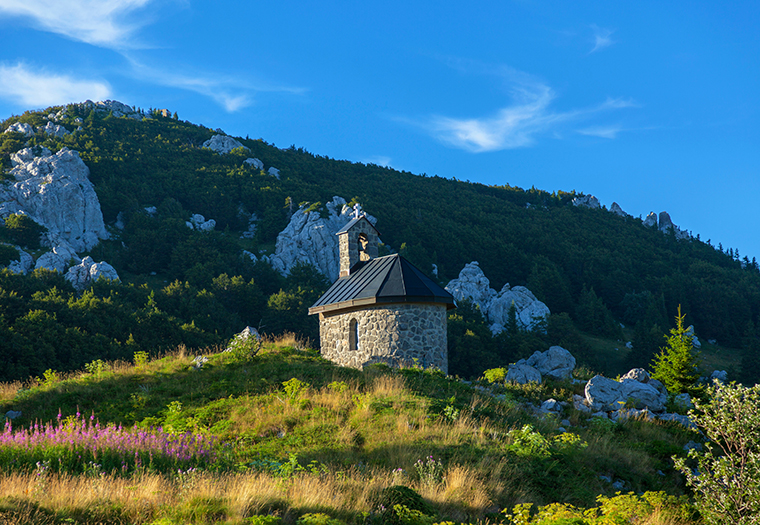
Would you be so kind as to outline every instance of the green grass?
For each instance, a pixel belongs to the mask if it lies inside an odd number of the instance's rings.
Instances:
[[[257,356],[242,360],[228,353],[210,353],[208,363],[198,371],[189,366],[193,357],[180,350],[137,366],[127,363],[111,363],[59,379],[49,374],[47,381],[0,386],[0,411],[21,410],[23,415],[14,425],[55,420],[59,410],[64,418],[78,411],[107,423],[218,436],[222,442],[217,462],[202,473],[180,479],[170,472],[147,471],[120,481],[118,473],[107,474],[101,481],[101,498],[75,497],[68,504],[38,499],[32,492],[8,488],[38,482],[31,478],[9,478],[35,470],[0,467],[0,512],[48,513],[59,517],[76,515],[80,523],[94,523],[95,509],[109,508],[115,522],[148,523],[162,517],[178,523],[242,522],[255,514],[274,513],[290,524],[306,513],[326,513],[347,523],[363,523],[377,511],[376,492],[393,485],[405,485],[421,495],[440,519],[475,522],[522,502],[544,505],[556,502],[592,508],[599,495],[614,496],[615,489],[601,475],[625,482],[625,490],[683,495],[682,481],[673,469],[669,457],[695,436],[676,425],[635,421],[600,426],[569,407],[560,417],[570,419],[572,435],[560,435],[557,418],[538,418],[525,408],[551,397],[566,402],[583,387],[569,382],[549,382],[524,386],[469,385],[439,373],[374,367],[361,371],[338,367],[292,341],[288,344],[267,343]],[[87,495],[97,488],[95,481],[66,476],[50,480],[62,495],[84,480]],[[120,487],[152,484],[157,487],[140,508]],[[417,463],[433,460],[436,476],[422,476]],[[247,489],[224,489],[231,486],[260,487]]]

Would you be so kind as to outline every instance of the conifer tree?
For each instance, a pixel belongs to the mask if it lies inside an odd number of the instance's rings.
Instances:
[[[668,345],[660,349],[660,353],[656,355],[652,363],[653,372],[652,377],[662,382],[671,394],[686,393],[693,395],[701,392],[701,388],[697,386],[699,358],[697,351],[694,349],[692,337],[684,326],[684,316],[681,312],[681,305],[679,304],[676,319],[676,327],[670,330],[670,334],[665,336]]]

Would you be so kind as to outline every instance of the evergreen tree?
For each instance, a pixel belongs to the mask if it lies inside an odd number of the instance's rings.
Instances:
[[[760,337],[754,323],[750,321],[746,330],[743,345],[739,379],[743,384],[748,385],[756,384],[760,379]]]
[[[670,330],[670,335],[665,336],[668,345],[660,349],[660,353],[656,355],[652,363],[653,372],[652,377],[662,382],[671,394],[686,393],[692,395],[700,393],[701,389],[697,384],[699,376],[698,368],[699,362],[699,356],[694,348],[692,338],[684,324],[685,315],[681,315],[681,308],[679,304],[676,319],[676,327]]]

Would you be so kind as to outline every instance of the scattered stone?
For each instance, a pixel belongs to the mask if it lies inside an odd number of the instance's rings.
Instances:
[[[186,220],[186,225],[191,229],[202,231],[210,231],[214,230],[216,223],[213,219],[206,220],[204,216],[199,214],[193,214],[188,222]]]
[[[552,379],[559,380],[569,379],[576,365],[576,360],[569,351],[559,346],[552,346],[547,351],[543,352],[536,351],[531,357],[527,359],[526,364],[536,369],[541,375]]]
[[[147,214],[152,217],[156,215],[157,213],[157,207],[155,206],[147,206],[149,207],[145,207],[144,209]]]
[[[196,356],[191,362],[191,367],[195,370],[201,370],[205,364],[209,361],[209,358],[204,356]]]
[[[263,343],[262,337],[256,328],[248,326],[239,333],[231,340],[229,347],[225,349],[225,352],[233,352],[237,346],[247,344],[250,346],[250,355],[255,356],[260,349]]]
[[[23,133],[27,137],[32,137],[34,134],[34,129],[30,124],[17,122],[7,128],[4,133],[12,132]]]
[[[727,371],[723,370],[716,370],[714,371],[713,371],[710,377],[710,381],[713,382],[711,381],[717,380],[722,383],[726,383],[728,380],[728,375]]]
[[[249,158],[244,161],[244,164],[246,164],[250,166],[255,169],[263,170],[264,169],[264,165],[262,161],[260,159],[256,158]]]
[[[228,154],[234,149],[239,148],[243,148],[246,150],[250,150],[248,148],[238,141],[228,136],[218,134],[203,143],[201,147],[210,149],[220,154]]]
[[[450,281],[445,288],[459,301],[466,300],[471,302],[479,307],[481,312],[489,323],[491,331],[495,335],[502,332],[509,321],[509,309],[515,304],[517,324],[522,328],[531,330],[535,329],[544,318],[550,314],[548,307],[542,302],[537,299],[529,289],[523,286],[510,287],[507,282],[498,293],[490,287],[490,282],[480,268],[478,262],[474,261],[467,264],[460,272],[458,278]]]
[[[55,124],[52,122],[47,122],[46,126],[38,128],[38,132],[39,131],[54,137],[61,138],[70,133],[66,128],[60,125]]]
[[[553,413],[557,414],[561,412],[563,407],[556,399],[550,398],[542,403],[539,409],[540,412],[547,413]]]
[[[633,349],[633,345],[631,341],[629,341],[625,343],[626,348],[631,349]]]
[[[271,166],[268,170],[268,174],[278,179],[279,181],[280,177],[280,173],[279,169],[272,167]]]
[[[625,379],[630,379],[638,381],[643,383],[647,383],[650,379],[649,375],[644,369],[640,368],[634,368],[621,377],[621,381]]]
[[[507,382],[513,382],[519,384],[527,384],[531,382],[541,383],[542,380],[541,375],[536,369],[524,363],[524,360],[520,360],[523,361],[508,366],[508,370],[504,380]]]
[[[689,409],[694,408],[694,405],[689,394],[687,393],[677,394],[673,399],[673,403],[679,410],[685,411]]]
[[[109,264],[105,262],[95,263],[91,257],[88,256],[83,259],[79,265],[70,267],[64,277],[68,280],[77,291],[81,292],[94,282],[101,276],[107,279],[119,281],[119,277],[115,269]]]
[[[687,428],[696,429],[696,425],[692,422],[688,416],[683,415],[679,414],[666,413],[658,416],[661,421],[671,421],[676,422],[682,425]]]
[[[597,198],[592,195],[581,195],[573,199],[572,204],[577,207],[585,207],[593,209],[599,209],[601,206]]]
[[[703,447],[702,448],[702,444],[694,442],[695,441],[690,441],[683,446],[683,450],[687,452],[691,450],[701,451]]]
[[[21,417],[22,413],[21,411],[18,411],[8,410],[5,415],[7,419],[14,420],[18,418]]]

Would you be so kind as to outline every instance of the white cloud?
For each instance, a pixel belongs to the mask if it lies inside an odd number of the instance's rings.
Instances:
[[[589,53],[590,54],[610,46],[616,42],[610,38],[614,32],[614,30],[603,28],[597,26],[592,24],[591,27],[594,33],[594,46]]]
[[[615,139],[622,130],[621,126],[594,126],[581,129],[577,130],[577,132],[584,135],[610,139]]]
[[[111,88],[108,83],[98,80],[76,78],[66,75],[53,73],[43,70],[32,70],[28,65],[21,63],[10,65],[0,63],[0,96],[22,106],[29,107],[44,107],[74,102],[80,102],[87,99],[98,100],[104,100],[111,97]]]
[[[135,30],[145,23],[130,20],[130,16],[153,0],[1,0],[0,5],[0,14],[30,18],[36,28],[62,35],[68,38],[107,48],[133,47],[135,43],[132,37]]]

